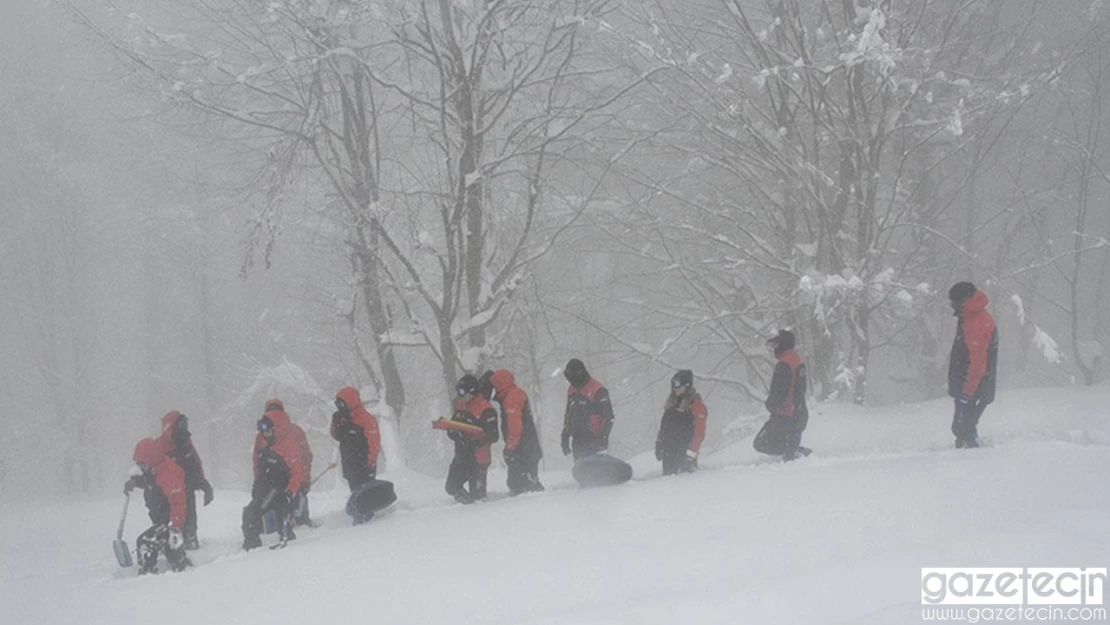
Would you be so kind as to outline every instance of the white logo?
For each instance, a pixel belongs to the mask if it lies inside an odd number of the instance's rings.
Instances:
[[[1103,601],[1103,590],[1106,580],[1107,568],[986,567],[980,568],[947,568],[921,568],[921,602],[925,605],[1101,605]]]

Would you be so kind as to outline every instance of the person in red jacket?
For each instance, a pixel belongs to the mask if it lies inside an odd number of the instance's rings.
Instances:
[[[955,400],[955,409],[951,431],[956,436],[955,448],[974,448],[980,445],[977,428],[978,423],[985,409],[996,397],[998,334],[993,317],[985,308],[989,302],[987,296],[970,282],[959,282],[951,287],[949,294],[950,305],[958,319],[956,333],[950,356],[948,393]]]
[[[543,456],[527,393],[515,384],[515,378],[508,370],[500,369],[489,374],[489,384],[495,393],[494,397],[500,407],[501,415],[501,429],[505,442],[504,457],[508,474],[507,483],[511,496],[526,492],[544,491],[544,488],[538,477],[538,465]]]
[[[487,474],[491,459],[490,445],[498,440],[497,413],[480,391],[479,382],[472,374],[461,377],[456,386],[455,409],[451,420],[482,428],[482,434],[474,434],[449,429],[446,434],[455,442],[455,453],[446,479],[445,490],[459,502],[467,504],[486,499],[487,493]]]
[[[764,404],[771,416],[752,442],[754,448],[761,453],[772,455],[782,455],[784,460],[790,461],[800,456],[808,456],[812,451],[800,445],[802,433],[808,425],[808,410],[806,404],[807,376],[805,364],[795,350],[795,336],[790,330],[781,330],[767,342],[773,348],[777,361],[773,374],[768,398]]]
[[[569,383],[561,444],[564,455],[573,454],[575,460],[598,453],[607,451],[614,417],[608,390],[596,380],[592,378],[581,360],[572,357],[564,368],[564,376]]]
[[[168,455],[184,470],[185,480],[186,516],[183,530],[186,550],[194,550],[199,548],[197,533],[197,516],[195,490],[202,490],[204,494],[204,506],[210,504],[214,498],[213,488],[205,476],[202,461],[192,441],[187,416],[177,411],[169,411],[162,419],[162,431],[160,439],[168,451]]]
[[[308,494],[312,480],[312,465],[313,455],[304,430],[297,424],[290,419],[290,434],[299,446],[302,470],[301,486],[296,498],[292,505],[294,512],[294,519],[295,525],[304,525],[315,526],[309,517],[308,502]],[[266,441],[262,434],[256,434],[252,456],[252,466],[257,467],[258,458],[262,450],[266,446]],[[283,401],[275,397],[265,402],[264,412],[275,411],[285,412]]]
[[[136,542],[140,575],[156,572],[159,554],[164,552],[172,570],[180,571],[192,565],[186,556],[183,532],[186,516],[186,488],[184,471],[167,454],[167,449],[163,441],[144,437],[136,446],[133,453],[133,459],[141,473],[130,478],[124,486],[124,492],[129,495],[133,488],[143,489],[145,502],[153,525],[139,536]]]
[[[257,423],[258,432],[262,435],[265,443],[258,455],[254,469],[255,479],[252,488],[252,500],[243,510],[243,522],[242,527],[244,538],[243,549],[248,550],[262,545],[260,537],[263,527],[263,515],[269,510],[274,510],[281,524],[281,545],[295,538],[292,519],[292,504],[300,490],[304,475],[303,471],[300,446],[294,437],[288,415],[282,410],[269,410]]]
[[[339,442],[342,474],[346,480],[352,493],[363,484],[376,478],[378,457],[381,449],[381,439],[378,421],[363,405],[358,391],[352,387],[345,387],[336,392],[335,401],[337,410],[333,415],[330,431],[331,437]],[[370,517],[354,517],[355,525],[368,521]]]
[[[655,447],[655,458],[661,462],[664,476],[685,472],[694,472],[697,468],[697,460],[701,445],[704,440],[708,411],[702,399],[693,386],[693,373],[689,370],[679,370],[671,379],[671,392],[664,406],[664,411]]]

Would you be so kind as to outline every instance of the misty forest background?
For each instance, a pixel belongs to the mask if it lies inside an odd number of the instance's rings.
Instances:
[[[308,427],[317,456],[329,457],[330,398],[343,384],[378,390],[377,412],[402,444],[389,461],[438,476],[451,449],[428,421],[447,412],[454,382],[462,373],[509,367],[532,397],[550,470],[570,464],[557,452],[566,384],[558,368],[577,356],[614,394],[613,452],[625,456],[651,449],[672,370],[691,367],[712,414],[708,450],[749,433],[758,425],[773,359],[764,342],[776,327],[794,327],[809,365],[813,399],[877,405],[942,398],[954,324],[945,294],[953,281],[971,279],[989,294],[1002,337],[1002,388],[1098,384],[1104,380],[1110,296],[1110,121],[1110,7],[1101,0],[70,0],[4,3],[0,21],[0,492],[18,497],[114,491],[123,480],[135,440],[157,433],[159,417],[172,408],[186,413],[209,474],[220,488],[246,485],[254,424],[268,395],[282,396],[293,418]]]

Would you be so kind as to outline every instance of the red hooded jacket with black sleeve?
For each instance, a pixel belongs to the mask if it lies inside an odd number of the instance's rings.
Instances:
[[[952,398],[972,397],[984,404],[991,403],[995,398],[997,375],[998,334],[993,316],[985,309],[989,301],[985,293],[977,290],[964,303],[958,316],[957,330],[950,357],[948,379],[948,393]]]
[[[381,437],[378,421],[363,405],[358,391],[352,387],[344,387],[337,392],[336,398],[343,401],[348,410],[337,411],[333,416],[330,431],[332,438],[339,442],[343,477],[349,478],[363,475],[366,471],[375,474],[381,449]]]
[[[152,523],[157,525],[166,524],[179,530],[184,527],[186,512],[186,495],[185,474],[181,467],[167,454],[168,448],[163,440],[157,439],[156,444],[147,448],[147,455],[135,458],[136,462],[141,462],[147,466],[147,471],[131,480],[134,485],[144,489],[144,498]]]
[[[311,476],[313,456],[307,437],[303,429],[290,419],[290,434],[297,443],[300,449],[300,456],[302,471],[302,485],[308,485],[311,481]],[[263,434],[257,433],[255,439],[252,454],[252,462],[255,477],[258,478],[258,458],[267,442]],[[278,399],[269,399],[265,405],[269,408],[275,408],[284,412],[284,406],[282,401]]]
[[[296,494],[304,481],[304,473],[301,447],[292,431],[292,424],[287,414],[282,410],[269,410],[264,414],[274,425],[274,433],[272,441],[267,441],[259,451],[256,461],[255,472],[256,479],[262,479],[271,487],[281,489],[291,495]]]
[[[496,392],[496,399],[501,409],[501,428],[505,443],[505,454],[513,454],[522,459],[535,460],[542,458],[542,451],[527,394],[515,384],[515,379],[511,372],[501,369],[492,374],[490,381]]]

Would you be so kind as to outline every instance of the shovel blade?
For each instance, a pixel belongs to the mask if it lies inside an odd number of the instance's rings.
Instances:
[[[113,540],[113,549],[119,566],[125,568],[133,565],[132,557],[126,542],[119,539]]]

